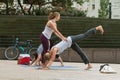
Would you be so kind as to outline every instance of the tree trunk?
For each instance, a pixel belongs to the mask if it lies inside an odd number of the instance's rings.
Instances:
[[[6,15],[10,14],[9,13],[9,9],[8,6],[9,8],[8,4],[8,0],[5,0],[6,8]]]
[[[20,5],[22,11],[24,15],[26,15],[24,10],[21,4],[20,0],[17,0],[19,5]]]
[[[31,15],[30,11],[32,7],[32,5],[37,1],[35,0],[31,3],[30,7],[28,11],[29,15]]]
[[[41,8],[39,0],[37,0],[39,7],[39,14],[40,12],[40,6]]]

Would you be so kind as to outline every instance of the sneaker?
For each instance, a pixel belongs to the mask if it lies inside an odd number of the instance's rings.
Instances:
[[[106,66],[106,64],[101,66],[100,65],[100,70],[98,70],[102,73],[108,73],[106,74],[112,73],[116,73],[115,70],[111,69],[113,68],[107,64]]]

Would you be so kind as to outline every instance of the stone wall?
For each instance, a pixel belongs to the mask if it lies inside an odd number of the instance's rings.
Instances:
[[[4,52],[5,50],[6,49],[1,47],[0,50],[0,60],[1,60],[5,59]]]
[[[120,57],[119,59],[120,55],[120,49],[118,48],[112,49],[114,48],[83,48],[84,51],[89,58],[90,60],[90,62],[97,63],[120,63]],[[61,54],[61,58],[62,57],[64,61],[77,62],[83,62],[78,54],[70,48],[71,49],[67,49],[67,50],[62,53],[64,54]]]
[[[83,48],[84,51],[89,58],[90,60],[90,62],[95,63],[120,63],[120,57],[119,59],[120,55],[120,49],[118,48],[113,49],[115,48]],[[61,56],[63,60],[63,61],[70,62],[83,62],[78,54],[70,48],[66,50],[61,54]],[[0,60],[1,60],[5,59],[4,52],[5,48],[0,48]]]

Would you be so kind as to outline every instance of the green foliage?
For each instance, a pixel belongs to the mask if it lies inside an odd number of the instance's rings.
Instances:
[[[86,15],[86,11],[83,11],[77,10],[73,8],[70,8],[65,11],[61,11],[60,14],[63,16],[74,16],[85,17]]]
[[[75,2],[81,5],[85,2],[90,1],[88,0],[52,0],[52,5],[56,7],[57,6],[58,7],[62,7],[66,9],[67,8],[72,8],[70,7],[74,4],[72,3]]]
[[[10,6],[13,5],[13,1],[15,0],[0,0],[0,2],[2,2],[6,4],[9,3]]]
[[[90,0],[52,0],[52,4],[51,2],[52,6],[54,6],[54,9],[53,7],[51,11],[59,11],[61,14],[61,15],[66,16],[86,16],[86,11],[83,11],[77,10],[73,8],[72,9],[73,2],[76,2],[81,5],[85,2]],[[44,10],[45,15],[49,12],[51,12],[48,10],[43,8],[39,9],[42,10],[40,12]],[[63,9],[60,9],[61,8]],[[42,15],[43,15],[43,14],[42,13]]]
[[[39,9],[41,10],[37,9],[35,11],[36,15],[45,15],[46,13],[45,14],[45,9],[43,8]]]
[[[48,1],[44,0],[23,0],[23,3],[27,4],[31,4],[31,7],[30,7],[28,12],[26,13],[29,13],[30,16],[31,12],[30,11],[33,4],[37,5],[35,4],[39,5],[39,8],[33,11],[37,14],[35,15],[44,15],[48,14],[49,11],[50,13],[50,10],[46,9],[46,7],[42,7],[48,4],[51,4],[52,6],[51,10],[52,9],[51,11],[57,11],[61,12],[59,11],[63,11],[60,13],[64,13],[62,14],[65,15],[69,16],[67,15],[71,16],[69,15],[74,16],[85,16],[86,15],[84,11],[80,11],[72,9],[71,8],[73,4],[73,2],[75,2],[81,5],[85,2],[90,0],[46,0]],[[17,0],[19,5],[20,5],[22,13],[25,15],[29,15],[27,14],[26,14],[23,8],[23,5],[19,2],[22,0]],[[13,3],[12,5],[13,1],[14,0],[9,0],[9,2],[8,1],[9,5],[11,5],[12,7]],[[4,1],[5,3],[5,0],[1,0],[0,1]],[[7,2],[8,0],[6,0]]]
[[[73,0],[76,2],[81,5],[85,2],[88,2],[90,0]]]
[[[100,6],[101,8],[99,10],[99,17],[102,18],[108,18],[109,16],[109,0],[100,0]]]

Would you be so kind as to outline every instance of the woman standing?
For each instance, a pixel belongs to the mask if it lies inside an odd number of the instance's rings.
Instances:
[[[51,38],[52,33],[56,33],[54,34],[57,35],[61,40],[66,41],[67,41],[67,38],[62,35],[57,28],[57,26],[56,22],[60,20],[60,14],[57,12],[51,12],[48,17],[48,21],[46,25],[44,30],[40,36],[41,42],[43,46],[42,58],[42,62],[44,65],[45,61],[45,56],[44,56],[46,52],[50,49],[50,43],[49,39]]]

